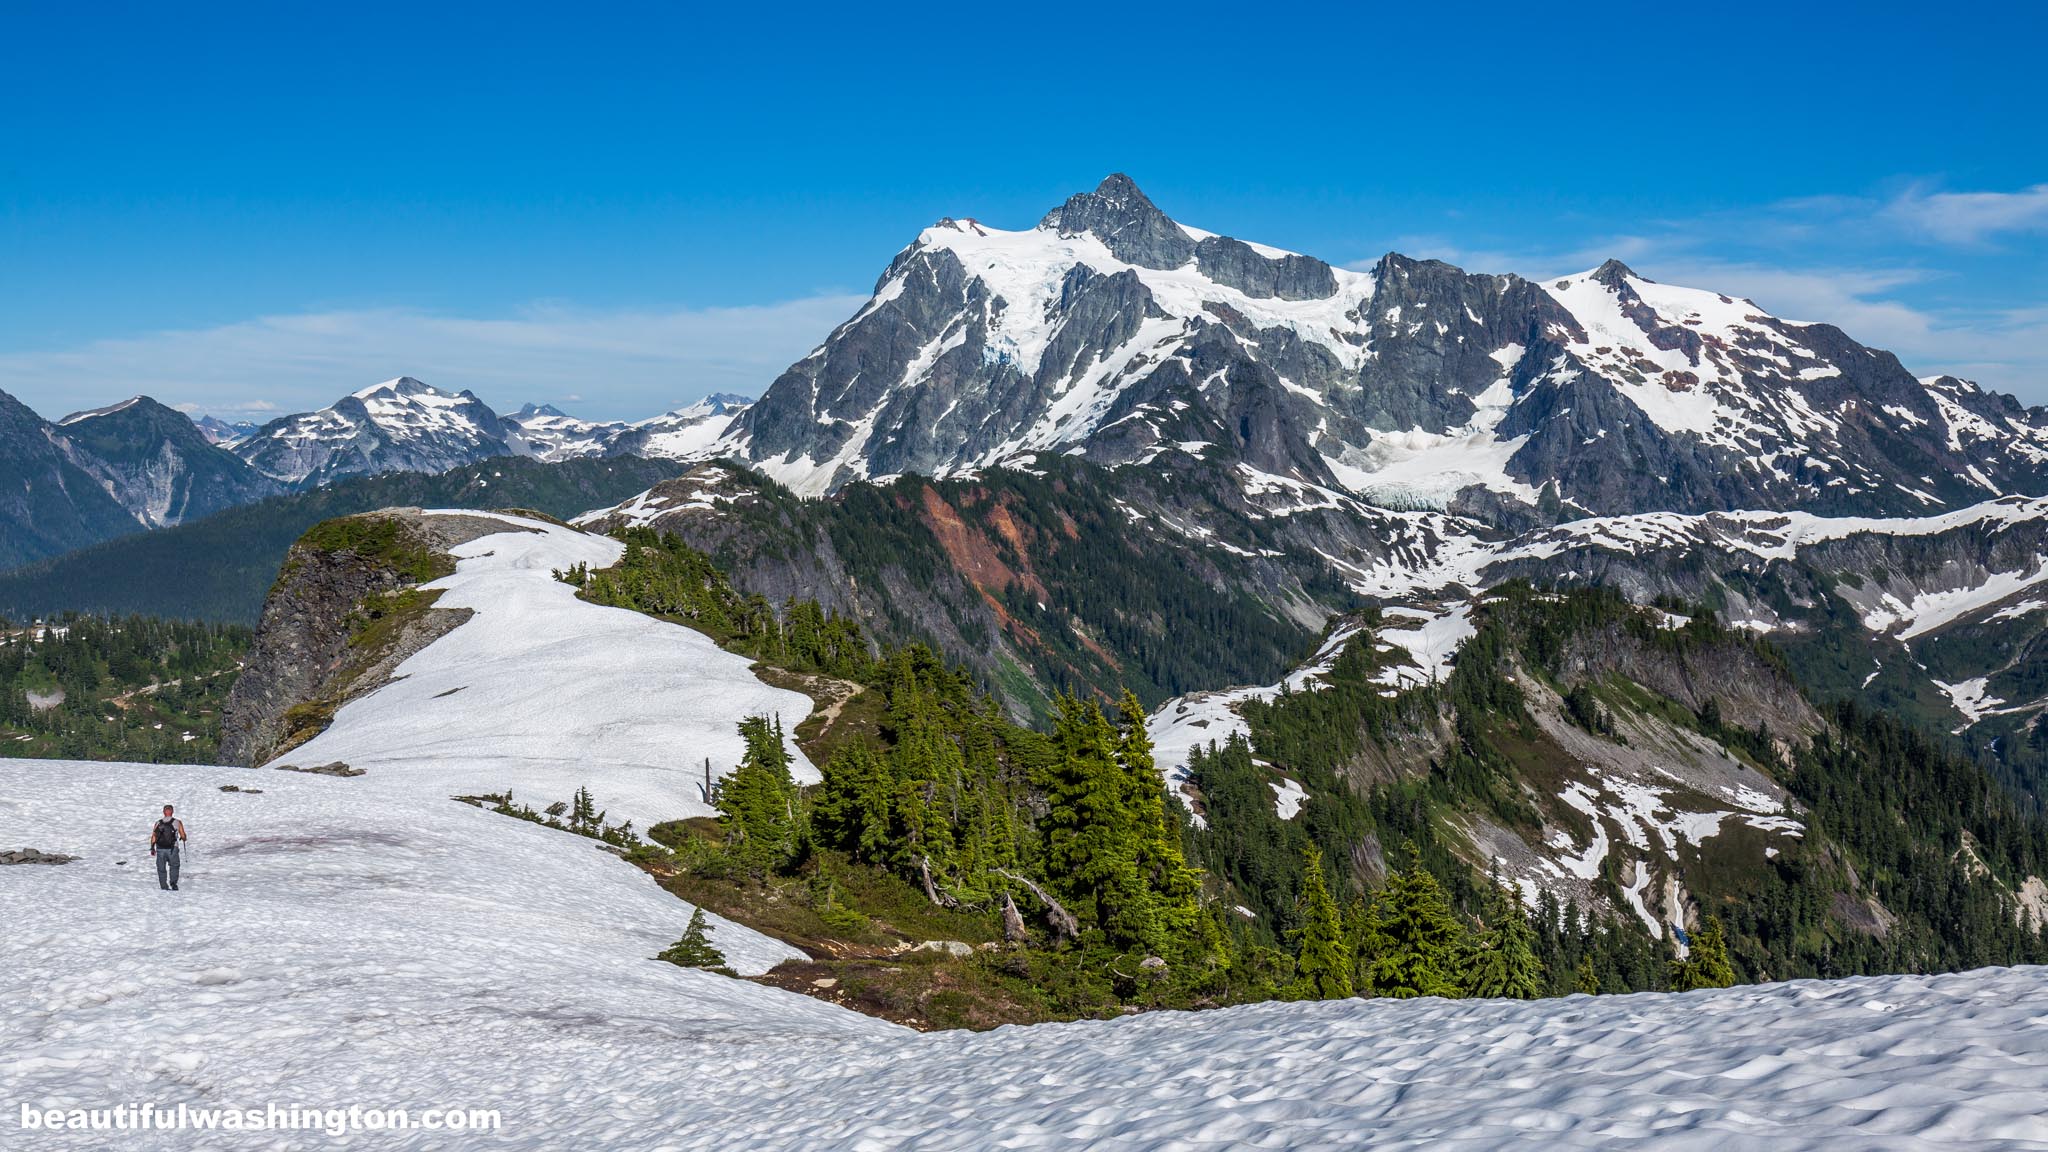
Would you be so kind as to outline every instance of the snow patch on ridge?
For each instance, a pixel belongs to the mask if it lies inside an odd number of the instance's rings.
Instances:
[[[1349,622],[1333,630],[1310,660],[1275,685],[1238,687],[1216,691],[1194,693],[1166,701],[1147,718],[1147,734],[1153,746],[1154,762],[1170,789],[1185,802],[1198,828],[1207,824],[1197,808],[1188,766],[1193,750],[1224,746],[1234,734],[1249,740],[1250,730],[1235,708],[1247,700],[1272,700],[1282,691],[1311,691],[1328,673],[1345,646],[1360,629]],[[1285,795],[1276,796],[1276,804],[1285,806]],[[1297,791],[1300,784],[1289,781]]]
[[[698,792],[705,758],[719,775],[732,769],[744,750],[735,723],[747,715],[776,716],[789,732],[810,713],[808,697],[764,684],[750,672],[751,661],[723,650],[701,633],[630,611],[586,603],[551,573],[582,562],[598,569],[614,563],[624,549],[619,542],[546,523],[499,515],[509,531],[459,545],[457,573],[424,587],[443,590],[437,608],[471,608],[473,617],[401,664],[391,683],[340,708],[330,729],[280,759],[305,766],[343,761],[428,800],[506,790],[535,805],[568,798],[586,784],[614,822],[630,819],[640,831],[661,820],[713,814]],[[792,745],[793,775],[804,784],[818,781],[817,770]]]

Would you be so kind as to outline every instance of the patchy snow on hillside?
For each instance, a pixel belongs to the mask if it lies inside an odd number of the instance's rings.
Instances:
[[[1328,673],[1345,645],[1359,630],[1355,624],[1345,623],[1332,630],[1311,659],[1289,674],[1280,684],[1238,687],[1216,691],[1195,693],[1165,701],[1147,720],[1148,736],[1152,742],[1155,764],[1177,791],[1185,785],[1187,764],[1193,749],[1225,745],[1233,734],[1249,738],[1249,729],[1235,709],[1238,704],[1251,699],[1270,700],[1281,694],[1283,684],[1288,691],[1312,690]]]
[[[1864,626],[1875,632],[1895,631],[1900,639],[1910,639],[1939,629],[1967,615],[1999,603],[2017,593],[2048,579],[2048,557],[2037,555],[2029,568],[2010,572],[1991,573],[1977,584],[1956,588],[1919,591],[1908,604],[1890,593],[1884,593],[1876,604],[1866,609],[1863,615]]]
[[[500,1130],[456,1145],[438,1131],[365,1134],[120,1132],[117,1145],[140,1150],[320,1148],[691,1149],[1501,1147],[1539,1139],[1568,1148],[2039,1148],[2048,1138],[2039,1103],[2048,1089],[2047,968],[1989,969],[1961,975],[1795,982],[1680,995],[1581,996],[1538,1002],[1411,1000],[1279,1004],[925,1037],[817,1000],[649,960],[681,932],[691,909],[589,841],[450,802],[427,803],[375,776],[339,779],[243,769],[16,761],[0,764],[0,810],[14,836],[83,858],[66,866],[0,868],[0,896],[11,915],[0,966],[1,1129],[18,1128],[20,1107],[71,1109],[147,1101],[162,1107],[497,1108]],[[158,891],[141,844],[155,805],[178,801],[194,838],[182,892]],[[96,1150],[114,1146],[108,1132],[45,1132],[6,1138],[7,1147]],[[713,939],[753,970],[778,955],[721,926]],[[262,794],[218,792],[225,782],[264,787]]]
[[[1194,750],[1225,746],[1233,734],[1249,739],[1251,730],[1236,709],[1250,699],[1271,700],[1283,691],[1310,691],[1325,678],[1348,641],[1359,632],[1357,625],[1346,622],[1332,629],[1311,659],[1285,677],[1280,684],[1238,687],[1216,691],[1193,693],[1166,701],[1147,718],[1147,734],[1153,745],[1154,762],[1169,787],[1187,805],[1196,827],[1206,828],[1206,821],[1197,808],[1188,765]],[[1283,818],[1290,818],[1288,792],[1276,783],[1276,806]],[[1288,781],[1298,793],[1299,784]],[[1294,801],[1297,812],[1301,800]]]
[[[536,521],[501,516],[509,530],[457,546],[458,572],[425,587],[444,590],[437,608],[470,608],[476,615],[400,665],[393,682],[341,708],[329,730],[279,759],[303,767],[343,761],[374,776],[391,775],[426,798],[513,791],[515,799],[541,808],[587,785],[614,822],[631,819],[642,831],[656,821],[711,813],[699,794],[707,757],[716,775],[731,770],[744,750],[735,725],[746,715],[778,716],[790,731],[810,713],[811,700],[798,693],[766,686],[750,671],[751,661],[722,649],[701,633],[630,611],[586,603],[551,573],[583,562],[600,569],[616,561],[624,547],[616,541]],[[794,775],[804,783],[817,781],[817,771],[792,745]]]
[[[1661,549],[1679,550],[1709,547],[1747,552],[1764,559],[1792,560],[1803,546],[1865,534],[1897,536],[1929,536],[1978,525],[1991,532],[2007,525],[2048,518],[2048,498],[2007,496],[1936,515],[1898,518],[1821,516],[1804,512],[1748,511],[1695,514],[1660,512],[1585,518],[1530,532],[1488,552],[1482,563],[1554,556],[1574,548],[1594,547],[1634,556]]]
[[[1949,698],[1953,707],[1965,717],[1964,723],[1952,731],[1959,734],[1989,714],[1995,714],[2004,700],[1990,695],[1987,690],[1988,678],[1980,676],[1954,683],[1949,683],[1937,679],[1930,681]]]
[[[1291,778],[1283,777],[1281,781],[1269,784],[1275,794],[1276,815],[1282,820],[1292,820],[1299,814],[1308,798],[1308,794],[1299,782]]]
[[[1393,607],[1386,610],[1389,620],[1375,635],[1385,648],[1404,649],[1413,663],[1391,665],[1380,672],[1376,680],[1398,691],[1448,681],[1457,650],[1476,633],[1469,602],[1429,608]]]
[[[709,511],[721,503],[730,502],[734,497],[727,489],[729,474],[719,470],[699,468],[684,476],[639,493],[615,506],[588,511],[573,518],[572,525],[590,531],[606,530],[614,524],[628,528],[649,526],[668,513],[688,510]]]

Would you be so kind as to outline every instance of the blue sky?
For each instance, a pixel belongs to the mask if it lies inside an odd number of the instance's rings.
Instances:
[[[1111,171],[1127,171],[1178,220],[1351,264],[1393,249],[1485,270],[1550,275],[1618,256],[1649,277],[1747,295],[1781,316],[1836,322],[1923,372],[1954,370],[2038,404],[2048,399],[2048,129],[2037,80],[2042,19],[2024,5],[1631,5],[923,7],[397,5],[10,5],[0,55],[0,386],[50,416],[140,393],[229,415],[298,411],[399,373],[476,391],[499,408],[549,400],[591,417],[639,417],[719,389],[756,392],[854,308],[892,254],[942,214],[1019,228]]]

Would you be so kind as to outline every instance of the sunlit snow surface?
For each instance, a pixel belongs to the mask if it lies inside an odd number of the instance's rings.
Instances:
[[[723,730],[755,703],[729,656],[670,626],[577,602],[547,569],[610,556],[611,544],[556,529],[474,541],[442,603],[472,606],[478,615],[401,668],[407,678],[348,708],[326,740],[369,774],[342,779],[266,769],[0,761],[0,843],[82,856],[71,865],[0,867],[0,1148],[686,1149],[1496,1147],[1540,1139],[1562,1147],[1979,1148],[2048,1146],[2048,969],[1517,1004],[1437,1001],[1281,1004],[989,1033],[922,1036],[812,999],[651,961],[684,930],[691,908],[591,841],[452,802],[452,791],[509,784],[536,800],[585,782],[614,810],[670,814],[678,793],[673,757],[641,755]],[[249,1134],[18,1132],[19,1108],[101,1107],[145,1100],[160,1106],[483,1107],[504,1113],[498,1136]],[[193,836],[182,892],[158,891],[142,842],[156,807],[176,803]],[[762,971],[792,950],[715,920],[714,939],[742,971]],[[473,694],[466,711],[430,711]]]
[[[689,908],[584,839],[444,801],[427,805],[370,777],[336,779],[267,771],[12,761],[0,767],[0,813],[10,839],[85,857],[69,866],[0,868],[8,926],[0,947],[0,1147],[103,1148],[106,1135],[17,1134],[18,1105],[334,1105],[499,1107],[505,1128],[478,1148],[1312,1148],[1491,1148],[1536,1139],[1576,1148],[2041,1148],[2048,1145],[2048,970],[1991,970],[1958,976],[1780,984],[1697,994],[1511,1002],[1353,1000],[924,1037],[802,997],[647,960],[683,931]],[[177,800],[194,836],[183,891],[159,893],[139,845],[154,805]],[[121,1134],[122,1148],[325,1148],[328,1139]],[[361,1136],[347,1148],[443,1148],[424,1134]],[[262,788],[262,796],[220,792],[219,782]]]
[[[422,803],[377,782],[241,769],[10,761],[0,766],[0,813],[11,840],[85,857],[70,866],[0,868],[7,932],[0,940],[0,1148],[318,1148],[717,1149],[1405,1147],[1489,1148],[1542,1138],[1559,1147],[2012,1149],[2048,1145],[2048,969],[1779,985],[1676,996],[1581,997],[1528,1004],[1428,1000],[1285,1004],[972,1034],[919,1035],[806,998],[647,960],[680,933],[690,909],[587,841],[450,802]],[[20,1133],[19,1105],[66,1108],[148,1100],[160,1105],[494,1107],[504,1112],[499,1136],[453,1144],[426,1134],[196,1136],[190,1133]],[[157,891],[140,845],[154,805],[178,801],[195,838],[183,892]],[[219,793],[222,782],[265,788],[261,795]]]
[[[458,573],[426,587],[445,589],[437,607],[473,609],[474,617],[399,666],[397,681],[343,707],[329,731],[279,759],[303,767],[341,761],[428,799],[512,789],[515,799],[538,807],[569,798],[584,784],[614,822],[631,819],[643,831],[655,821],[711,812],[699,796],[705,759],[719,775],[733,767],[743,750],[735,724],[748,714],[778,716],[792,730],[812,708],[807,696],[763,684],[749,671],[750,661],[721,649],[700,633],[634,612],[588,604],[551,573],[582,562],[599,569],[614,563],[623,547],[615,541],[533,521],[502,517],[513,530],[458,546]],[[817,772],[791,745],[797,778],[813,783]]]

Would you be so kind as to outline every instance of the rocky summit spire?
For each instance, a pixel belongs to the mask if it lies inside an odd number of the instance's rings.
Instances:
[[[1591,276],[1593,280],[1617,291],[1621,290],[1628,279],[1646,280],[1619,260],[1610,258],[1597,268]]]
[[[1039,227],[1058,231],[1063,237],[1092,233],[1119,259],[1137,266],[1158,269],[1180,268],[1194,257],[1195,241],[1166,215],[1123,173],[1114,173],[1103,180],[1093,192],[1074,195],[1042,220]]]

